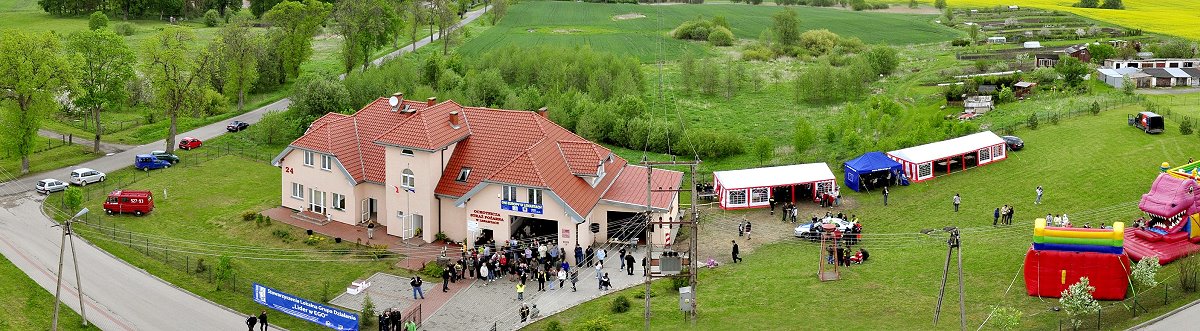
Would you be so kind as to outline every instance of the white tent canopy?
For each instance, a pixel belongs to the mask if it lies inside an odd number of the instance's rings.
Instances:
[[[738,189],[760,187],[766,187],[807,183],[828,180],[835,180],[834,175],[825,162],[793,165],[714,172],[714,178],[726,189]]]
[[[990,131],[986,131],[970,135],[952,139],[908,148],[890,152],[890,155],[901,159],[910,163],[921,163],[943,159],[977,151],[981,149],[1000,144],[1004,144],[1004,140]]]

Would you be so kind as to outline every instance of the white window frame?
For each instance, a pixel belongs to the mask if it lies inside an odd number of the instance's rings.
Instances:
[[[751,188],[750,191],[750,204],[760,204],[769,202],[769,192],[768,188]]]
[[[331,155],[322,154],[322,162],[321,169],[323,170],[327,170],[327,171],[331,169],[333,161],[333,156]]]
[[[528,191],[528,196],[529,200],[528,203],[533,204],[541,205],[543,200],[543,195],[541,189],[537,189],[530,188]]]
[[[410,149],[402,149],[401,153],[404,155],[409,156],[414,156],[414,151]]]
[[[931,162],[928,162],[917,165],[917,178],[920,179],[933,176],[933,166]]]
[[[304,198],[304,185],[293,182],[292,185],[292,198],[303,200]]]
[[[736,190],[731,190],[727,192],[727,205],[740,206],[747,205],[747,190],[741,189]]]
[[[517,194],[517,186],[503,186],[503,190],[502,201],[518,201]]]
[[[310,151],[304,151],[304,155],[303,164],[306,166],[312,167],[314,164],[314,152]]]
[[[415,188],[415,173],[410,169],[404,169],[402,172],[402,179],[401,186],[404,188],[411,189]]]
[[[340,211],[344,211],[346,207],[345,203],[346,199],[346,196],[341,194],[336,193],[332,193],[332,204],[331,208]]]
[[[326,192],[320,191],[314,188],[310,188],[310,208],[315,212],[319,213],[324,214],[328,211],[325,198],[326,198]],[[320,211],[317,210],[319,206]]]

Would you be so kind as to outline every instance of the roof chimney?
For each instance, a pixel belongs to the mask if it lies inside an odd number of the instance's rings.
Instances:
[[[434,106],[437,102],[437,97],[429,97],[427,100],[427,106]]]
[[[449,112],[449,122],[452,128],[455,129],[459,129],[461,126],[461,117],[460,112],[456,110],[454,111]]]
[[[538,115],[539,115],[544,118],[548,118],[547,116],[548,108],[546,107],[541,107],[536,111]]]
[[[399,105],[403,103],[403,93],[397,92],[390,97],[388,101],[391,112],[395,112],[399,109]]]

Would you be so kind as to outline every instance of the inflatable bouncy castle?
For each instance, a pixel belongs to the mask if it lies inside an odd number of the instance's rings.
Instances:
[[[1182,175],[1184,171],[1160,173],[1153,183],[1149,192],[1142,196],[1139,207],[1149,217],[1143,228],[1132,228],[1125,231],[1126,248],[1130,257],[1136,260],[1151,256],[1157,256],[1161,264],[1167,264],[1191,252],[1200,251],[1200,211],[1200,187],[1194,179]]]
[[[1026,255],[1024,265],[1024,276],[1028,295],[1043,297],[1060,297],[1061,292],[1084,276],[1089,278],[1090,284],[1095,287],[1093,298],[1104,300],[1124,300],[1128,286],[1131,261],[1124,253],[1124,223],[1115,222],[1112,229],[1047,227],[1045,219],[1037,219],[1034,230],[1034,243]]]

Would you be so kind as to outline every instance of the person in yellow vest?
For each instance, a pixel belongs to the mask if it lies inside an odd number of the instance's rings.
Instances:
[[[516,286],[517,300],[522,301],[523,301],[523,296],[525,289],[525,285],[522,283],[517,283]]]

